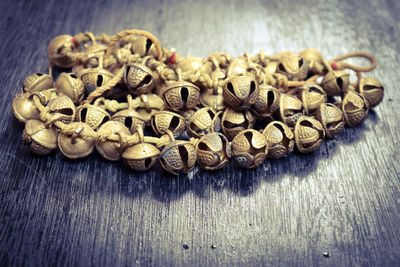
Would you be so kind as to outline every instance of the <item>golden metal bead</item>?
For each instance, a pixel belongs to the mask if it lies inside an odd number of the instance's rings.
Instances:
[[[321,104],[327,102],[327,96],[324,90],[320,86],[311,84],[310,84],[303,86],[302,89],[299,94],[299,99],[302,101],[304,110],[307,115],[311,115],[315,113]]]
[[[325,133],[323,127],[321,123],[315,119],[305,116],[303,116],[298,119],[296,124],[294,128],[294,131],[296,146],[299,152],[304,153],[308,153],[313,151],[319,148],[323,141],[325,137]]]
[[[247,129],[252,128],[255,122],[255,119],[250,111],[247,110],[243,111],[236,111],[233,109],[228,107],[223,114],[222,118],[222,122],[221,124],[222,130],[227,138],[231,140],[240,132]]]
[[[296,122],[299,118],[300,117],[304,115],[304,111],[302,102],[297,98],[294,96],[288,95],[283,93],[280,97],[279,110],[280,116],[283,122],[289,126],[289,127],[293,127],[296,123]]]
[[[202,73],[206,74],[211,75],[212,69],[212,63],[208,61],[207,61],[203,58],[199,57],[187,56],[188,57],[182,59],[178,62],[177,67],[180,68],[183,73],[187,72],[192,73],[196,73],[194,72],[199,71]]]
[[[49,44],[47,50],[49,61],[54,65],[61,68],[71,68],[74,64],[74,62],[72,58],[65,52],[74,52],[74,48],[73,37],[69,35],[61,35],[52,39]]]
[[[279,109],[279,104],[280,94],[278,90],[272,86],[263,84],[259,86],[259,93],[254,104],[254,109],[258,116],[264,117],[268,117],[272,115],[273,113]]]
[[[323,64],[323,57],[321,53],[317,50],[313,48],[308,48],[304,50],[300,52],[299,51],[299,56],[301,56],[307,63],[308,61],[309,69],[309,73],[314,74],[322,74],[325,68]]]
[[[354,91],[350,91],[344,96],[342,104],[342,109],[344,116],[346,124],[350,126],[351,127],[355,126],[362,122],[367,115],[368,113],[368,104],[365,98],[360,94]]]
[[[223,168],[228,162],[231,155],[231,147],[226,137],[220,133],[210,133],[201,137],[196,146],[197,156],[197,161],[203,169],[210,170],[214,170]]]
[[[83,83],[85,88],[88,92],[92,92],[98,87],[100,87],[107,83],[107,82],[113,78],[113,74],[107,70],[106,70],[102,68],[91,68],[89,69],[84,69],[78,73],[77,73]]]
[[[22,135],[22,139],[23,143],[29,145],[29,150],[34,153],[40,155],[46,155],[53,151],[57,148],[57,130],[53,127],[49,127],[47,128],[44,122],[37,120],[28,120],[25,125],[25,127]]]
[[[308,62],[303,59],[302,57],[297,54],[289,52],[285,52],[280,54],[280,62],[277,67],[277,72],[279,72],[288,76],[289,80],[293,80],[296,81],[301,80],[305,80],[308,74],[308,68],[309,70]]]
[[[76,131],[72,134],[68,134],[61,132],[58,136],[58,146],[61,152],[67,157],[71,159],[76,159],[83,158],[91,154],[94,148],[94,139],[87,134],[83,135],[86,132],[93,132],[93,131],[88,124],[81,122],[74,122],[70,125],[75,127]]]
[[[209,107],[204,107],[193,114],[190,118],[187,124],[187,131],[190,136],[198,138],[211,132],[216,132],[220,131],[221,126],[221,122],[217,112]]]
[[[141,100],[140,106],[135,109],[146,122],[146,124],[150,124],[151,118],[155,113],[164,109],[164,101],[158,95],[154,94],[144,94],[140,96],[142,101]]]
[[[132,44],[131,49],[134,54],[138,54],[142,57],[147,56],[153,56],[154,58],[158,58],[159,56],[156,48],[154,44],[151,40],[144,36],[135,36],[132,41]]]
[[[136,94],[146,94],[151,92],[155,86],[155,81],[153,73],[148,67],[143,64],[135,63],[127,66],[125,78],[125,82],[128,86],[130,92]]]
[[[119,141],[108,140],[108,139],[104,140],[101,138],[95,139],[95,145],[98,152],[105,158],[111,161],[116,161],[121,159],[122,153],[125,148],[121,146],[121,142]],[[131,135],[129,129],[122,123],[118,121],[113,121],[111,120],[101,125],[98,131],[98,135],[101,136],[106,137],[112,134],[117,134],[122,137]]]
[[[165,100],[166,104],[172,109],[176,111],[187,109],[193,109],[196,105],[198,101],[200,94],[200,89],[195,85],[191,83],[184,81],[180,80],[180,81],[169,82],[162,90],[162,95]]]
[[[359,82],[359,87],[358,85],[357,92],[358,92],[362,95],[363,95],[367,102],[370,109],[375,107],[376,106],[382,101],[384,94],[384,88],[380,81],[375,78],[363,77],[362,77]]]
[[[118,121],[124,124],[132,133],[136,132],[137,127],[144,128],[146,124],[146,122],[139,113],[132,109],[128,108],[129,109],[122,110],[114,114],[111,118],[111,120],[116,121]]]
[[[25,78],[22,89],[22,93],[29,92],[37,92],[52,88],[53,88],[54,82],[53,78],[48,74],[37,72],[32,74]]]
[[[344,128],[344,118],[342,110],[338,107],[330,103],[323,103],[316,112],[315,117],[318,121],[320,121],[325,131],[325,134],[327,138],[331,139],[342,132]]]
[[[223,96],[224,100],[228,105],[237,110],[244,109],[248,108],[250,105],[254,104],[259,93],[258,84],[254,77],[250,76],[234,76],[228,80],[225,84],[223,88]]]
[[[321,83],[321,87],[324,89],[328,96],[338,96],[342,94],[347,92],[350,83],[349,74],[344,71],[340,70],[336,71],[329,71],[324,77]]]
[[[55,83],[55,87],[57,91],[57,93],[61,95],[65,95],[71,98],[71,99],[74,103],[78,103],[82,100],[84,93],[84,85],[81,79],[78,78],[75,74],[71,73],[67,73],[63,72],[58,77]]]
[[[14,97],[12,105],[14,115],[20,122],[24,123],[28,120],[39,120],[40,118],[40,112],[37,108],[30,93],[24,93],[22,94],[16,94]]]
[[[294,139],[294,135],[291,129],[287,125],[282,122],[278,121],[272,121],[265,128],[262,133],[267,141],[269,149],[268,150],[268,158],[278,159],[283,157],[291,153],[293,149],[295,143]]]
[[[225,110],[227,106],[225,102],[222,94],[222,90],[221,89],[221,93],[215,94],[213,94],[212,89],[211,91],[205,92],[200,95],[200,103],[204,106],[206,106],[214,109],[217,111],[221,111]]]
[[[84,68],[98,68],[99,66],[99,57],[103,56],[104,55],[107,48],[105,45],[97,43],[90,45],[85,51],[85,55],[86,54],[83,60],[84,66]]]
[[[232,78],[230,77],[246,75],[248,73],[247,70],[248,66],[246,62],[244,57],[239,57],[235,59],[229,64],[227,71],[227,77]]]
[[[86,123],[88,125],[93,129],[96,129],[109,120],[110,120],[110,116],[108,112],[105,110],[97,106],[89,104],[86,104],[79,106],[76,112],[76,120],[82,122]]]
[[[277,69],[278,69],[279,61],[269,61],[268,63],[267,61],[266,67],[263,68],[264,72],[267,73],[271,74],[271,75],[276,73]]]
[[[54,119],[61,118],[63,118],[61,120],[65,123],[70,123],[68,122],[74,121],[75,117],[76,108],[72,100],[68,96],[64,95],[60,95],[53,99],[48,103],[48,106],[50,110],[50,114],[52,114]]]
[[[151,125],[154,132],[159,136],[166,134],[167,130],[171,131],[175,137],[178,137],[182,135],[186,128],[186,122],[184,118],[180,115],[176,113],[168,111],[159,111],[154,114],[151,120]]]
[[[175,140],[164,148],[161,152],[160,157],[160,161],[163,168],[169,172],[173,174],[178,175],[180,171],[185,174],[189,172],[190,170],[194,168],[196,160],[196,150],[194,145],[188,141]]]
[[[232,153],[232,157],[239,166],[245,168],[254,168],[258,166],[263,163],[267,156],[268,150],[268,145],[267,141],[263,135],[259,132],[253,129],[249,129],[243,131],[236,135],[231,144]]]

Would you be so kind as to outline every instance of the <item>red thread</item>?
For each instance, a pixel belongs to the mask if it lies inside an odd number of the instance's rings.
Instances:
[[[339,67],[336,61],[333,61],[331,64],[332,69],[334,70],[338,70]]]
[[[176,55],[177,54],[173,53],[170,58],[169,60],[169,64],[171,65],[175,64]]]
[[[77,45],[77,43],[75,37],[72,37],[71,40],[74,44],[76,47]]]

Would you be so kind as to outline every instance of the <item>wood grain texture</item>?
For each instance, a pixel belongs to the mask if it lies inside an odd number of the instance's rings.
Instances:
[[[400,92],[398,82],[400,63],[400,5],[398,1],[256,1],[95,1],[7,1],[0,1],[0,112],[2,116],[0,125],[0,265],[5,266],[189,266],[229,265],[234,266],[393,266],[400,264],[400,211],[399,144]],[[370,74],[380,79],[385,87],[385,99],[360,126],[347,129],[334,140],[326,142],[319,150],[310,155],[293,154],[284,160],[269,161],[255,170],[240,170],[231,166],[217,172],[206,172],[197,169],[189,175],[173,179],[162,174],[157,170],[141,174],[134,173],[122,164],[106,161],[96,153],[80,161],[67,160],[60,152],[43,158],[30,154],[20,141],[23,127],[13,118],[11,104],[13,97],[20,89],[24,78],[31,72],[47,70],[46,45],[54,36],[65,33],[72,34],[88,30],[98,34],[105,32],[110,34],[133,28],[148,30],[158,37],[166,47],[174,47],[182,54],[205,56],[214,51],[225,51],[237,56],[246,51],[255,55],[261,48],[268,54],[287,50],[299,51],[307,47],[316,47],[329,59],[348,52],[361,50],[373,54],[378,59],[378,68]],[[366,64],[361,60],[352,60],[358,64]],[[329,251],[329,259],[321,254]]]

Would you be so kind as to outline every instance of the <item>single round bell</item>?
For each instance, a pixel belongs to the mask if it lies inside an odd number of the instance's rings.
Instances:
[[[136,132],[137,127],[144,128],[146,124],[146,121],[142,118],[140,114],[134,110],[130,108],[127,108],[129,109],[122,110],[114,114],[111,118],[111,120],[116,121],[118,121],[124,124],[132,133]]]
[[[299,51],[299,56],[303,58],[308,64],[309,68],[309,73],[314,74],[323,74],[325,68],[323,64],[323,57],[321,53],[317,50],[313,48],[308,48],[304,50],[300,52]]]
[[[302,101],[304,110],[307,115],[311,115],[315,113],[321,104],[327,102],[327,96],[325,92],[320,86],[311,84],[308,84],[304,86],[303,85],[302,89],[299,94],[299,99]]]
[[[185,81],[176,81],[168,84],[163,88],[162,93],[164,99],[167,105],[172,109],[176,111],[187,109],[193,109],[196,105],[198,101],[200,94],[200,89],[193,84]]]
[[[135,63],[127,66],[125,78],[125,83],[128,85],[129,91],[135,94],[146,94],[151,92],[155,86],[155,82],[153,72],[146,66],[143,64]]]
[[[235,59],[229,64],[229,66],[227,70],[227,77],[231,78],[235,76],[239,76],[246,75],[248,66],[244,58],[245,57],[239,57]]]
[[[74,42],[73,41],[73,37],[69,35],[61,35],[52,39],[49,44],[47,50],[49,61],[54,65],[61,68],[71,68],[74,64],[74,62],[70,55],[68,55],[68,52],[74,52],[75,48]]]
[[[294,131],[296,146],[299,152],[304,153],[308,153],[313,151],[319,148],[323,142],[325,137],[325,133],[323,127],[321,123],[315,119],[305,116],[301,116],[298,120],[294,128]]]
[[[282,122],[278,121],[272,121],[265,128],[262,133],[267,141],[269,149],[268,150],[268,158],[278,159],[283,157],[291,153],[293,149],[295,143],[294,139],[294,135],[291,129],[287,125]]]
[[[368,113],[368,104],[365,98],[360,94],[354,91],[350,91],[344,96],[342,104],[342,109],[344,116],[346,124],[350,126],[351,127],[355,126],[362,122],[367,115]]]
[[[174,137],[178,137],[182,135],[186,128],[186,122],[184,118],[180,115],[173,112],[167,111],[159,111],[154,114],[151,120],[151,125],[154,132],[159,136],[163,135],[167,133],[167,130],[169,130],[173,133]]]
[[[113,78],[113,74],[110,72],[104,69],[100,68],[94,68],[92,69],[85,69],[78,73],[79,76],[83,83],[85,88],[89,93],[94,91],[97,87],[100,87],[107,83],[107,82]]]
[[[210,77],[212,70],[212,63],[208,61],[207,61],[203,58],[199,57],[187,56],[187,57],[182,59],[178,62],[177,67],[181,69],[183,73],[188,73],[186,72],[193,73],[199,70],[201,73],[208,74]]]
[[[267,141],[263,135],[259,132],[253,129],[249,129],[241,132],[233,138],[231,145],[232,153],[232,157],[239,166],[243,168],[253,168],[257,167],[263,163],[267,156],[268,150],[268,145]]]
[[[137,132],[139,136],[140,143],[133,145],[129,147],[122,153],[122,157],[126,165],[127,165],[134,170],[139,171],[145,171],[149,169],[154,165],[158,158],[160,151],[153,145],[148,143],[144,143],[144,137],[142,128],[138,128]]]
[[[78,103],[83,99],[84,91],[84,85],[81,79],[78,78],[75,74],[71,73],[67,73],[63,72],[58,77],[55,83],[55,87],[57,91],[57,93],[61,95],[65,95],[71,98],[71,99],[74,103]]]
[[[76,120],[82,122],[86,123],[88,125],[93,129],[96,129],[106,122],[110,120],[110,116],[108,112],[105,110],[95,105],[89,104],[86,104],[79,106],[76,112]]]
[[[188,122],[187,127],[187,131],[190,136],[198,138],[202,136],[212,132],[216,132],[220,131],[221,127],[221,122],[219,116],[218,118],[219,113],[208,107],[205,107],[195,112],[191,117]]]
[[[289,52],[286,52],[282,53],[280,58],[280,62],[277,67],[277,71],[278,71],[288,76],[289,80],[295,81],[304,80],[305,80],[308,74],[308,68],[309,70],[308,62],[303,59],[302,57],[297,54]]]
[[[370,78],[362,77],[360,80],[358,89],[356,90],[362,95],[363,95],[367,102],[370,109],[375,107],[376,106],[382,101],[384,94],[384,88],[380,81],[374,78]]]
[[[258,84],[254,77],[245,75],[243,76],[235,76],[229,79],[225,84],[223,88],[223,94],[224,100],[228,105],[237,110],[244,109],[248,108],[250,105],[254,104],[259,93]]]
[[[122,137],[130,135],[130,130],[122,123],[118,121],[113,121],[111,120],[101,125],[97,133],[102,138],[97,138],[95,141],[95,145],[98,152],[105,158],[111,161],[115,161],[120,160],[125,147],[121,146],[121,141],[109,140],[107,137],[113,134],[116,134]]]
[[[304,111],[302,103],[299,99],[293,96],[285,94],[280,95],[280,101],[279,105],[280,105],[279,111],[282,121],[290,127],[293,127],[296,123],[299,118],[304,115]]]
[[[80,122],[74,122],[69,125],[76,128],[76,130],[73,134],[69,134],[61,132],[58,136],[58,146],[61,152],[68,158],[73,159],[83,158],[91,154],[94,148],[94,137],[89,137],[89,133],[95,133],[88,124]]]
[[[39,72],[37,72],[32,74],[25,78],[22,89],[22,92],[37,92],[52,88],[53,88],[54,82],[53,77],[48,74],[43,73]]]
[[[45,123],[39,120],[28,120],[25,125],[25,127],[22,135],[22,139],[23,143],[29,145],[29,150],[34,153],[40,155],[46,155],[53,151],[57,148],[57,130],[53,127],[46,127]]]
[[[24,93],[22,94],[16,94],[14,97],[12,105],[14,115],[20,122],[24,123],[28,120],[39,120],[40,118],[40,112],[37,108],[33,100],[33,96],[29,93]]]
[[[247,110],[243,111],[236,111],[233,109],[228,107],[223,114],[221,124],[222,130],[227,138],[231,140],[240,132],[247,129],[252,128],[255,122],[255,119],[250,111]]]
[[[324,77],[321,83],[321,87],[324,89],[328,96],[338,96],[342,94],[343,93],[347,93],[350,82],[349,74],[342,70],[337,70],[339,71],[329,71]]]
[[[231,155],[231,147],[226,137],[220,133],[210,133],[201,137],[196,146],[197,156],[197,161],[203,169],[210,170],[214,170],[223,168],[228,162]]]
[[[176,140],[170,144],[165,147],[161,152],[160,157],[160,161],[163,168],[169,172],[173,174],[178,175],[180,171],[185,174],[189,172],[190,170],[194,168],[196,160],[196,150],[194,145],[188,141]]]
[[[62,121],[65,123],[70,123],[68,122],[74,121],[76,109],[72,99],[65,95],[61,95],[53,99],[48,103],[48,107],[50,108],[50,112],[53,116],[53,118],[62,117]]]
[[[141,100],[140,106],[136,108],[136,111],[140,114],[141,118],[145,120],[146,124],[150,124],[151,119],[152,117],[155,113],[164,109],[164,101],[158,95],[154,94],[144,94],[140,96]]]
[[[272,115],[273,113],[279,109],[279,104],[280,94],[278,90],[272,86],[263,84],[259,86],[259,93],[254,104],[254,109],[258,116],[264,117],[268,117]]]
[[[158,58],[159,56],[156,48],[154,44],[151,40],[144,36],[135,36],[132,41],[131,49],[134,54],[138,54],[142,57],[147,56],[153,56],[154,58]]]
[[[330,139],[339,134],[343,131],[344,127],[344,118],[343,113],[340,108],[330,103],[323,103],[316,112],[315,117],[318,121],[320,121],[324,129],[326,137]]]

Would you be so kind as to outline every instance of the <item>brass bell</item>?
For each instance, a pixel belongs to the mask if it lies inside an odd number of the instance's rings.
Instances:
[[[71,134],[61,132],[58,136],[58,146],[63,155],[71,159],[76,159],[83,158],[91,154],[94,148],[94,138],[89,136],[88,132],[95,133],[88,124],[81,122],[74,122],[69,125],[76,128],[75,132]]]
[[[143,64],[135,63],[127,66],[125,77],[125,82],[128,86],[130,92],[136,94],[144,94],[151,93],[155,85],[154,76],[151,70]]]
[[[315,119],[305,116],[303,116],[298,119],[296,124],[294,128],[294,131],[296,146],[299,152],[304,153],[308,153],[313,151],[319,148],[323,141],[325,137],[325,133],[323,127],[321,123]]]
[[[307,63],[308,61],[309,69],[309,73],[314,74],[323,74],[325,68],[323,64],[323,57],[322,55],[317,49],[313,48],[308,48],[304,50],[300,52],[299,51],[299,56],[303,58]]]
[[[164,109],[164,101],[158,95],[154,94],[142,94],[144,95],[140,95],[141,101],[140,105],[136,109],[136,111],[140,114],[141,118],[145,120],[146,124],[150,124],[151,118],[155,113]]]
[[[331,139],[342,132],[344,128],[344,118],[343,113],[340,108],[339,108],[333,104],[329,103],[323,103],[316,112],[315,117],[318,121],[320,121],[325,131],[325,134],[327,138]]]
[[[267,156],[268,150],[268,145],[267,141],[263,135],[259,132],[253,129],[249,129],[243,131],[236,135],[231,144],[232,153],[232,157],[239,166],[243,168],[253,168],[257,167],[263,163]]]
[[[376,106],[382,101],[384,94],[384,88],[380,81],[374,78],[370,78],[362,77],[360,80],[357,90],[361,95],[363,95],[367,102],[370,109],[375,107]]]
[[[304,115],[304,111],[302,102],[297,98],[294,96],[288,95],[283,93],[280,97],[279,110],[280,116],[283,122],[289,126],[289,127],[293,127],[296,123],[296,122],[299,118],[300,117]]]
[[[110,140],[103,137],[108,137],[109,135],[114,134],[118,135],[122,137],[130,135],[130,130],[122,123],[118,121],[113,121],[111,120],[101,125],[97,132],[99,137],[95,141],[95,145],[98,152],[105,158],[111,161],[115,161],[120,160],[125,147],[121,146],[121,141]]]
[[[235,59],[229,64],[229,65],[227,69],[227,77],[232,78],[230,77],[246,75],[248,73],[247,70],[248,66],[246,62],[244,57],[239,57]]]
[[[61,119],[64,123],[68,123],[72,121],[74,122],[76,109],[72,99],[65,95],[59,95],[59,96],[53,99],[48,103],[48,107],[50,108],[50,114],[52,114],[54,119],[56,119],[61,118]]]
[[[49,61],[54,65],[61,68],[71,68],[74,64],[74,62],[70,55],[66,54],[69,52],[74,52],[75,48],[74,42],[73,41],[73,37],[69,35],[59,35],[51,40],[48,46],[47,52],[48,54]]]
[[[133,39],[131,45],[132,43],[131,49],[134,54],[138,54],[142,57],[147,56],[153,56],[154,58],[158,58],[159,56],[156,48],[154,44],[151,40],[144,36],[135,36]]]
[[[161,152],[160,157],[160,161],[163,168],[167,171],[173,174],[178,175],[181,171],[185,174],[189,172],[190,170],[194,168],[196,160],[196,150],[194,145],[188,141],[176,140],[170,144],[164,147],[164,148]]]
[[[85,123],[95,130],[99,127],[106,122],[110,120],[110,116],[108,112],[102,108],[99,107],[95,105],[89,104],[85,104],[80,106],[79,106],[76,112],[76,120]]]
[[[107,47],[105,45],[97,43],[93,43],[92,45],[88,47],[85,51],[85,55],[86,54],[83,60],[84,68],[95,68],[99,67],[100,62],[99,61],[99,57],[102,57],[107,49]]]
[[[200,71],[201,73],[208,74],[210,77],[212,70],[212,63],[208,61],[207,61],[203,58],[199,57],[187,56],[179,61],[177,65],[177,67],[181,69],[183,73],[193,73],[197,71]]]
[[[302,89],[299,94],[299,99],[302,101],[305,114],[310,115],[314,114],[317,110],[321,104],[327,102],[327,96],[324,90],[320,86],[312,84],[306,84],[308,85],[304,85],[301,89]]]
[[[28,120],[39,120],[40,118],[40,112],[37,108],[33,100],[33,96],[29,93],[24,93],[22,94],[16,94],[14,97],[12,105],[14,115],[20,122],[24,123]]]
[[[45,123],[39,120],[28,120],[25,125],[25,127],[22,135],[22,139],[23,143],[29,145],[29,150],[34,153],[40,155],[46,155],[53,151],[57,148],[57,130],[53,127],[46,127]]]
[[[106,69],[98,68],[91,68],[89,69],[84,69],[78,73],[78,75],[82,81],[86,90],[89,92],[93,92],[97,87],[100,87],[107,83],[107,82],[113,78],[113,74],[107,70]]]
[[[146,121],[142,118],[140,114],[134,110],[130,105],[128,108],[120,111],[114,114],[111,118],[111,120],[118,121],[124,124],[132,133],[136,132],[137,128],[144,128],[146,124]]]
[[[342,109],[344,116],[346,124],[350,126],[351,127],[355,126],[362,122],[367,115],[368,113],[368,104],[365,98],[360,94],[354,91],[350,91],[344,96],[342,104]]]
[[[55,83],[55,87],[57,91],[57,93],[61,95],[65,95],[71,98],[71,99],[74,103],[78,103],[83,99],[84,91],[84,85],[81,79],[80,79],[73,73],[68,73],[62,72],[58,77]]]
[[[297,54],[289,52],[285,52],[280,54],[280,62],[277,67],[277,71],[288,76],[289,80],[297,81],[301,80],[305,80],[308,74],[308,68],[309,70],[308,62],[303,59],[302,57]]]
[[[154,132],[159,136],[163,135],[167,133],[167,129],[171,131],[175,137],[178,137],[182,135],[186,128],[186,122],[184,118],[180,115],[173,112],[167,111],[159,111],[154,114],[151,120],[151,125]]]
[[[177,111],[185,109],[193,109],[196,105],[198,101],[200,93],[200,89],[195,85],[191,83],[181,80],[178,81],[170,82],[162,89],[162,95],[165,100],[166,104],[173,110]]]
[[[37,72],[32,74],[25,78],[23,85],[22,90],[23,93],[28,92],[37,92],[52,88],[53,88],[54,81],[52,77],[48,74],[42,73],[41,72]]]
[[[279,109],[279,103],[280,95],[279,91],[275,88],[269,85],[267,85],[263,84],[259,86],[259,93],[254,104],[254,110],[258,116],[264,117],[268,117],[272,115],[273,113]]]
[[[244,109],[248,108],[250,105],[254,104],[259,93],[258,84],[254,77],[245,75],[243,76],[235,76],[229,79],[225,84],[223,88],[223,94],[224,100],[228,105],[237,110]]]
[[[154,165],[158,158],[160,151],[153,145],[148,143],[144,143],[143,140],[144,136],[143,135],[143,130],[139,127],[138,131],[140,143],[131,146],[125,149],[126,150],[122,153],[122,157],[126,165],[127,165],[134,170],[139,171],[145,171],[149,169]]]
[[[278,68],[279,62],[280,61],[269,61],[268,63],[267,61],[266,67],[263,68],[264,72],[273,75],[271,74],[275,74]]]
[[[294,135],[291,129],[287,125],[282,122],[278,121],[272,121],[265,128],[262,133],[267,141],[269,149],[268,150],[268,158],[278,159],[283,157],[291,153],[293,149],[295,143],[294,139]]]
[[[214,170],[223,168],[228,162],[231,155],[231,147],[226,137],[220,133],[210,133],[201,137],[196,146],[197,156],[197,161],[203,169],[210,170]]]
[[[207,91],[201,94],[200,97],[200,103],[204,106],[206,106],[214,109],[217,111],[221,111],[225,110],[227,106],[225,102],[223,97],[222,90],[219,91],[222,91],[217,93],[219,94],[214,94],[211,89],[211,91]]]
[[[219,116],[219,111],[218,113],[212,109],[208,107],[203,107],[205,108],[200,109],[193,114],[190,118],[187,124],[187,131],[190,136],[198,138],[209,133],[214,132],[218,132],[221,128],[221,124]]]
[[[197,110],[191,109],[189,110],[184,110],[179,112],[180,115],[187,121],[189,121],[192,116],[196,111]]]
[[[243,111],[236,111],[233,109],[228,107],[223,114],[221,124],[222,130],[226,137],[230,140],[231,140],[240,132],[247,129],[252,128],[255,122],[255,119],[250,111],[247,110]]]
[[[347,93],[350,82],[349,74],[342,70],[337,70],[339,71],[329,71],[324,77],[321,83],[321,87],[324,89],[328,96],[338,96],[342,94],[343,93]]]

